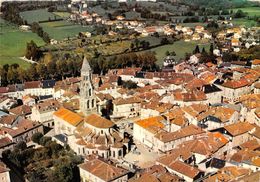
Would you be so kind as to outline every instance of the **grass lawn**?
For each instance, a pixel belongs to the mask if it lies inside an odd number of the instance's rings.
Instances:
[[[250,27],[257,26],[257,23],[253,20],[249,20],[242,18],[240,19],[233,19],[231,22],[236,26],[245,25],[243,26]]]
[[[77,36],[79,32],[92,32],[93,30],[94,29],[89,26],[88,27],[84,27],[80,25],[75,24],[65,21],[54,21],[56,22],[52,22],[42,23],[40,24],[43,28],[49,35],[52,38],[57,40],[61,40],[68,37],[73,37]]]
[[[6,64],[12,65],[13,64],[19,64],[19,66],[25,69],[29,68],[30,67],[30,63],[26,62],[23,60],[17,57],[4,57],[0,56],[0,66],[2,66]]]
[[[119,42],[114,42],[107,45],[101,48],[99,51],[102,52],[103,55],[108,55],[117,54],[122,52],[126,50],[127,49],[129,49],[131,42],[129,41],[117,41]]]
[[[52,13],[60,17],[65,18],[69,18],[70,14],[71,13],[65,12],[54,12]]]
[[[165,57],[165,52],[168,51],[175,51],[176,53],[175,59],[178,60],[182,58],[184,58],[186,52],[187,53],[193,53],[191,52],[195,49],[196,45],[199,45],[201,51],[204,46],[207,52],[208,51],[210,46],[210,44],[208,43],[202,43],[194,41],[189,42],[181,41],[176,41],[178,42],[174,42],[174,44],[161,46],[150,50],[153,51],[156,53],[156,57],[158,61],[157,62],[158,65],[161,66]]]
[[[35,34],[31,32],[24,32],[19,30],[18,27],[8,23],[2,19],[0,19],[0,65],[17,63],[22,66],[27,68],[30,64],[18,58],[23,56],[25,52],[26,48],[26,43],[31,41],[32,39],[38,45],[43,45],[44,43],[42,39]]]
[[[161,44],[161,38],[160,38],[153,36],[149,36],[140,38],[139,39],[140,42],[144,40],[144,41],[148,41],[150,44],[150,46],[156,46]]]
[[[235,12],[239,10],[243,10],[241,11],[248,13],[248,16],[260,16],[260,7],[248,7],[244,8],[238,8],[232,10]]]
[[[56,18],[60,18],[59,16],[47,11],[46,9],[39,9],[37,10],[25,11],[20,13],[20,16],[24,19],[30,24],[34,22],[44,21],[48,21],[50,19],[54,20],[56,15]]]
[[[190,27],[195,27],[199,25],[202,26],[206,26],[207,24],[206,23],[198,22],[196,23],[180,23],[180,25]]]

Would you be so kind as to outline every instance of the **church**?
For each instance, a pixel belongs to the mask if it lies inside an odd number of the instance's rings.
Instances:
[[[71,148],[75,152],[79,155],[84,156],[94,154],[101,156],[99,157],[117,159],[122,158],[125,154],[129,152],[130,148],[130,140],[127,134],[123,131],[119,131],[115,123],[97,114],[96,98],[92,81],[92,71],[90,66],[86,58],[84,58],[81,70],[80,98],[80,109],[84,116],[84,117],[79,114],[64,108],[60,108],[58,111],[54,112],[55,128],[55,134],[61,136],[66,139],[64,140]]]

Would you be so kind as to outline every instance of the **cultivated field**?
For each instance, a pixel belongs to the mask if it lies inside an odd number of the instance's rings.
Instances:
[[[65,18],[69,18],[70,14],[69,12],[54,12],[52,13],[60,17]]]
[[[243,10],[242,11],[247,13],[248,16],[260,16],[260,7],[248,7],[244,8],[241,8],[233,9],[234,13],[235,12],[239,10]]]
[[[0,18],[0,64],[1,66],[5,64],[12,64],[16,63],[20,65],[25,68],[29,66],[29,63],[25,62],[18,58],[24,56],[26,48],[26,43],[31,41],[32,39],[38,45],[43,45],[44,43],[40,37],[39,37],[35,34],[31,32],[26,32],[20,31],[18,27],[11,24],[7,22]]]
[[[61,18],[59,16],[47,11],[46,9],[39,9],[37,10],[25,11],[20,13],[20,16],[30,24],[34,22],[44,21],[53,20],[54,20],[56,16],[57,19]]]
[[[257,22],[256,22],[253,20],[249,20],[242,18],[240,19],[233,19],[231,22],[236,26],[240,26],[240,25],[244,26],[249,27],[257,26]]]
[[[232,9],[234,13],[238,11],[238,10],[242,10],[243,12],[247,13],[247,16],[252,17],[256,17],[254,16],[260,17],[260,7],[245,7],[247,8],[242,8]],[[232,22],[235,26],[239,26],[242,25],[248,27],[257,26],[257,22],[253,20],[249,20],[246,18],[241,18],[237,19],[233,19]]]
[[[201,51],[204,46],[207,52],[208,51],[210,46],[210,44],[208,43],[202,43],[194,41],[188,42],[180,41],[176,41],[178,42],[174,42],[174,44],[161,46],[150,50],[153,51],[156,53],[156,57],[158,61],[157,60],[157,64],[161,66],[165,57],[166,50],[167,51],[175,51],[176,54],[175,59],[178,60],[185,57],[185,53],[190,53],[195,49],[196,45],[199,45]]]
[[[80,25],[65,21],[54,21],[56,22],[51,22],[43,23],[39,24],[43,27],[43,30],[47,32],[51,38],[58,40],[62,40],[62,39],[70,37],[70,38],[73,37],[77,36],[79,32],[91,32],[94,30],[90,26],[84,27]]]

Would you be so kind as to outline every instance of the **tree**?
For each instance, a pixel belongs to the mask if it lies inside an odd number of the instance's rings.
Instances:
[[[210,50],[210,54],[213,54],[214,47],[213,43],[211,43],[210,48],[209,52]]]
[[[36,70],[39,75],[41,78],[42,79],[46,79],[46,78],[48,74],[47,75],[48,71],[47,73],[47,68],[45,64],[37,64],[36,66]]]
[[[117,85],[120,86],[123,84],[122,77],[119,76],[117,80]]]
[[[11,68],[8,69],[7,76],[7,81],[10,83],[17,83],[18,75],[18,74],[17,70],[11,67]]]
[[[43,136],[44,137],[40,138],[39,143],[40,145],[45,146],[48,141],[51,141],[51,137],[47,137]]]
[[[47,69],[48,73],[51,77],[52,78],[56,75],[57,71],[56,65],[55,61],[50,61],[47,65]],[[70,68],[73,69],[73,67]]]
[[[38,60],[41,55],[41,53],[35,42],[32,40],[31,42],[27,43],[26,52],[25,51],[25,56],[27,59],[31,59],[32,58],[34,60]]]
[[[68,182],[73,181],[73,170],[71,165],[66,163],[62,163],[57,167],[56,172],[58,180],[59,181]]]
[[[130,46],[131,51],[135,50],[134,49],[134,45],[135,47],[134,43],[131,43]]]
[[[99,84],[98,82],[99,88],[103,83],[101,77],[99,79]]]
[[[198,45],[196,45],[195,50],[192,52],[195,54],[200,53],[200,50]]]
[[[135,39],[134,42],[136,49],[137,50],[139,50],[139,46],[140,42],[139,39]]]
[[[19,143],[15,145],[15,149],[20,150],[22,151],[26,149],[27,147],[26,143],[24,141],[20,141]]]
[[[137,84],[134,82],[130,80],[126,81],[123,81],[123,87],[129,89],[133,89],[137,88]]]
[[[26,79],[28,79],[26,72],[22,67],[19,67],[17,71],[18,73],[18,78],[22,84]]]
[[[173,52],[170,52],[171,57],[172,56],[176,56],[176,52],[175,51],[171,51]]]
[[[169,43],[169,40],[165,37],[161,39],[161,44],[164,45]]]
[[[32,141],[35,143],[39,144],[41,139],[43,136],[43,134],[38,132],[32,135]]]
[[[219,27],[218,23],[214,21],[212,21],[207,24],[207,28],[209,28],[218,29]]]
[[[202,53],[202,54],[206,54],[205,48],[203,46]]]
[[[44,42],[49,43],[50,42],[50,38],[48,33],[47,32],[43,32],[43,36],[42,37],[44,41]]]
[[[234,15],[234,18],[242,18],[246,16],[246,12],[245,14],[240,8]]]
[[[37,80],[39,77],[36,67],[36,64],[31,64],[31,65],[28,70],[27,74],[30,80]]]
[[[59,152],[64,148],[59,144],[58,144],[55,142],[51,142],[50,145],[51,150],[52,154],[52,155],[57,156],[58,156]]]

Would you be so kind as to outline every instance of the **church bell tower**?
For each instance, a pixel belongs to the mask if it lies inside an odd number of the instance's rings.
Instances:
[[[96,112],[96,99],[92,82],[92,71],[90,66],[89,63],[85,57],[84,58],[81,70],[81,75],[80,94],[80,109],[85,115],[94,112]]]

